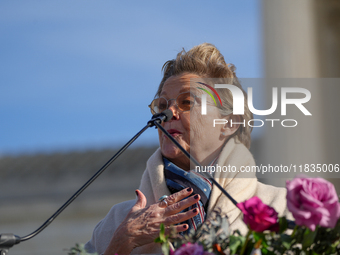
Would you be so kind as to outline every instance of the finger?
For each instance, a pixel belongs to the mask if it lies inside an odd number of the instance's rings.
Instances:
[[[195,216],[199,213],[199,209],[197,208],[195,208],[186,212],[180,213],[167,217],[165,221],[164,220],[165,225],[174,225],[185,221],[189,219],[194,217]]]
[[[189,227],[188,224],[182,224],[178,225],[170,226],[166,227],[165,231],[165,235],[172,236],[173,233],[177,233],[182,232],[188,230]]]
[[[172,205],[167,207],[166,210],[165,215],[172,215],[178,213],[192,205],[196,203],[200,200],[200,195],[197,194],[183,200]]]
[[[132,207],[131,211],[133,212],[137,210],[139,210],[143,208],[145,208],[146,204],[147,204],[147,200],[145,196],[141,191],[137,189],[136,192],[137,197],[137,201],[135,205]]]
[[[166,198],[166,203],[163,201],[159,202],[160,206],[164,208],[173,204],[189,196],[193,191],[194,190],[190,187],[189,187],[173,194],[172,194]]]

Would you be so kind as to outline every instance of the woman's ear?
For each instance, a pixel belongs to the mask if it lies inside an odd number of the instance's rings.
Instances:
[[[229,115],[227,119],[227,123],[225,123],[221,129],[221,132],[223,136],[230,136],[234,134],[238,129],[240,125],[241,117],[242,116],[236,115]]]

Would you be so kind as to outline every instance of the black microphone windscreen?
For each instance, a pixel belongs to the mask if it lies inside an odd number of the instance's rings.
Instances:
[[[164,111],[161,113],[165,115],[164,116],[167,118],[163,120],[165,121],[163,122],[166,122],[172,119],[173,115],[172,111],[168,109]]]

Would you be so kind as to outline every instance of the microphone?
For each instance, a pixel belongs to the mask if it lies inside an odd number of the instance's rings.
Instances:
[[[151,120],[148,123],[150,126],[151,127],[155,125],[154,123],[156,122],[160,124],[163,122],[166,122],[172,119],[173,115],[172,111],[168,109],[160,113],[158,113],[153,115]]]

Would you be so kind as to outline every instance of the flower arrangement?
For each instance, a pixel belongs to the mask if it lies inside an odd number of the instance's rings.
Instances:
[[[340,254],[340,203],[334,187],[331,183],[321,178],[313,178],[297,177],[291,181],[287,181],[287,207],[292,214],[295,220],[295,224],[284,217],[278,217],[278,213],[271,207],[265,204],[257,197],[253,197],[246,201],[237,204],[243,215],[243,221],[248,227],[248,233],[244,237],[238,230],[230,234],[229,225],[227,219],[221,216],[219,211],[213,212],[212,219],[206,221],[195,231],[191,231],[188,235],[180,236],[174,234],[169,236],[165,236],[164,231],[164,226],[161,226],[160,236],[154,241],[162,244],[162,248],[163,254],[178,255],[194,254],[199,255],[222,254],[254,255],[265,254],[271,255],[278,254],[308,254],[312,255],[323,254]],[[170,249],[169,241],[173,244],[174,250]]]
[[[278,217],[278,213],[271,207],[265,204],[257,197],[253,197],[236,205],[242,211],[244,223],[248,226],[248,233],[244,236],[237,230],[231,233],[227,218],[222,216],[220,211],[214,211],[211,218],[198,227],[196,231],[192,230],[187,235],[179,236],[175,234],[165,236],[165,226],[161,225],[159,237],[154,241],[161,244],[163,254],[168,255],[211,255],[215,254],[222,255],[255,255],[304,254],[308,255],[331,254],[340,254],[340,203],[334,187],[331,183],[321,178],[313,178],[297,177],[291,181],[287,181],[287,206],[295,220],[295,226],[291,226],[292,222],[283,217]],[[67,251],[69,255],[93,255],[86,252],[83,245],[76,244],[76,246]],[[174,245],[174,251],[170,247],[170,242]]]

